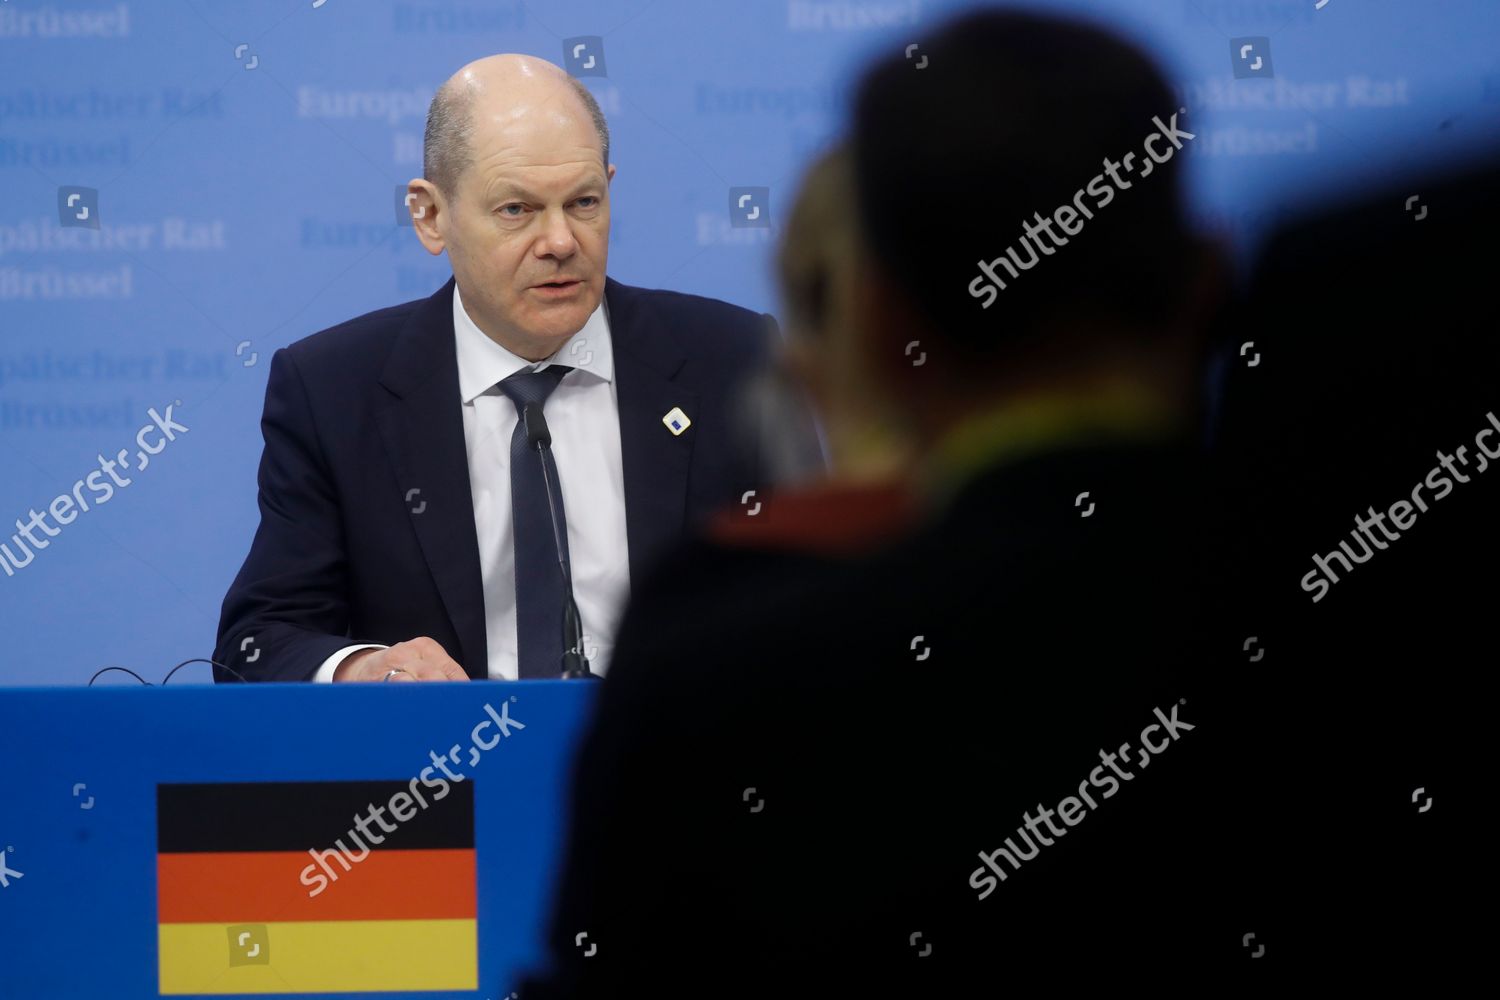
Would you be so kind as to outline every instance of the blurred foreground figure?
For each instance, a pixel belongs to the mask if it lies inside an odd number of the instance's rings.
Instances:
[[[1267,832],[1256,853],[1277,855],[1245,901],[1246,928],[1277,942],[1288,963],[1341,970],[1356,981],[1402,973],[1419,976],[1426,992],[1469,978],[1490,955],[1481,922],[1453,901],[1488,876],[1487,796],[1483,791],[1494,700],[1481,694],[1493,664],[1500,477],[1500,348],[1492,310],[1493,255],[1482,252],[1500,223],[1500,147],[1471,163],[1399,178],[1281,226],[1258,256],[1247,300],[1232,310],[1221,340],[1229,358],[1250,340],[1262,361],[1230,367],[1216,449],[1225,471],[1224,521],[1237,525],[1223,557],[1242,568],[1234,614],[1242,636],[1258,635],[1264,658],[1240,666],[1240,710],[1265,734],[1247,746],[1241,797],[1264,804]]]
[[[854,200],[847,352],[825,383],[868,372],[865,412],[878,414],[889,461],[910,447],[920,517],[913,530],[796,562],[752,545],[703,544],[682,553],[638,590],[578,770],[567,862],[551,932],[551,961],[522,996],[975,996],[1047,975],[1058,980],[1171,979],[1187,970],[1245,961],[1235,903],[1255,874],[1235,839],[1238,819],[1259,806],[1236,801],[1225,748],[1238,737],[1221,690],[1229,644],[1217,629],[1220,567],[1198,449],[1201,318],[1217,287],[1218,257],[1189,236],[1179,202],[1179,145],[1190,140],[1169,88],[1145,56],[1100,30],[1056,19],[990,12],[968,16],[920,44],[929,64],[919,73],[899,53],[874,65],[858,88],[851,139]]]
[[[786,336],[777,365],[760,378],[760,411],[779,418],[762,420],[761,440],[779,482],[786,484],[749,509],[744,504],[722,511],[711,524],[711,537],[727,546],[747,546],[767,551],[760,568],[775,578],[790,574],[797,555],[850,554],[875,547],[908,529],[914,515],[911,442],[902,421],[892,413],[868,364],[855,322],[857,233],[854,217],[852,159],[846,144],[839,144],[818,158],[806,173],[786,226],[778,259],[778,274],[785,308]],[[799,460],[789,450],[813,437],[803,426],[817,419],[828,451],[826,467]],[[780,564],[770,554],[779,552],[787,558]]]

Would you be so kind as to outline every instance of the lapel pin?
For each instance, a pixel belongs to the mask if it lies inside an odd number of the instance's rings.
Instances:
[[[662,421],[675,436],[680,436],[691,424],[690,420],[680,407],[674,407],[663,416]]]

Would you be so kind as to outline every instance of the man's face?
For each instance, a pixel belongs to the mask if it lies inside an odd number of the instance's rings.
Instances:
[[[482,330],[514,353],[535,361],[550,356],[581,328],[600,303],[604,291],[610,212],[608,197],[614,166],[605,175],[598,136],[588,118],[560,93],[555,102],[486,113],[482,100],[475,110],[472,160],[460,175],[456,190],[445,202],[436,219],[467,310]]]

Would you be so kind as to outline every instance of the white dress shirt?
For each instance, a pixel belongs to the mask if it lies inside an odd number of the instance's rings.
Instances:
[[[594,673],[606,672],[618,622],[629,592],[628,555],[620,433],[608,312],[603,300],[586,322],[552,357],[534,364],[512,353],[482,332],[467,314],[455,284],[453,307],[461,406],[484,597],[489,678],[517,679],[518,667],[510,461],[510,439],[519,419],[514,404],[497,387],[501,380],[524,369],[541,370],[553,363],[572,367],[544,404],[564,508],[573,586],[584,632],[585,650]],[[363,643],[339,649],[322,664],[313,679],[330,682],[337,665],[353,651],[384,646]]]

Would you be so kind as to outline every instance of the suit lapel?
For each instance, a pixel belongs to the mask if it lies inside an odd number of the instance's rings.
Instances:
[[[639,585],[648,566],[667,547],[679,538],[684,527],[689,472],[698,426],[692,426],[675,436],[662,420],[673,407],[679,407],[693,420],[700,397],[672,381],[686,356],[638,290],[607,278],[605,292],[613,349],[622,456],[630,576],[633,587]]]
[[[473,679],[489,676],[482,583],[461,408],[452,312],[453,278],[446,285],[416,309],[394,343],[380,380],[391,395],[380,410],[379,427],[391,457],[402,497],[424,556],[462,648],[455,656]]]

